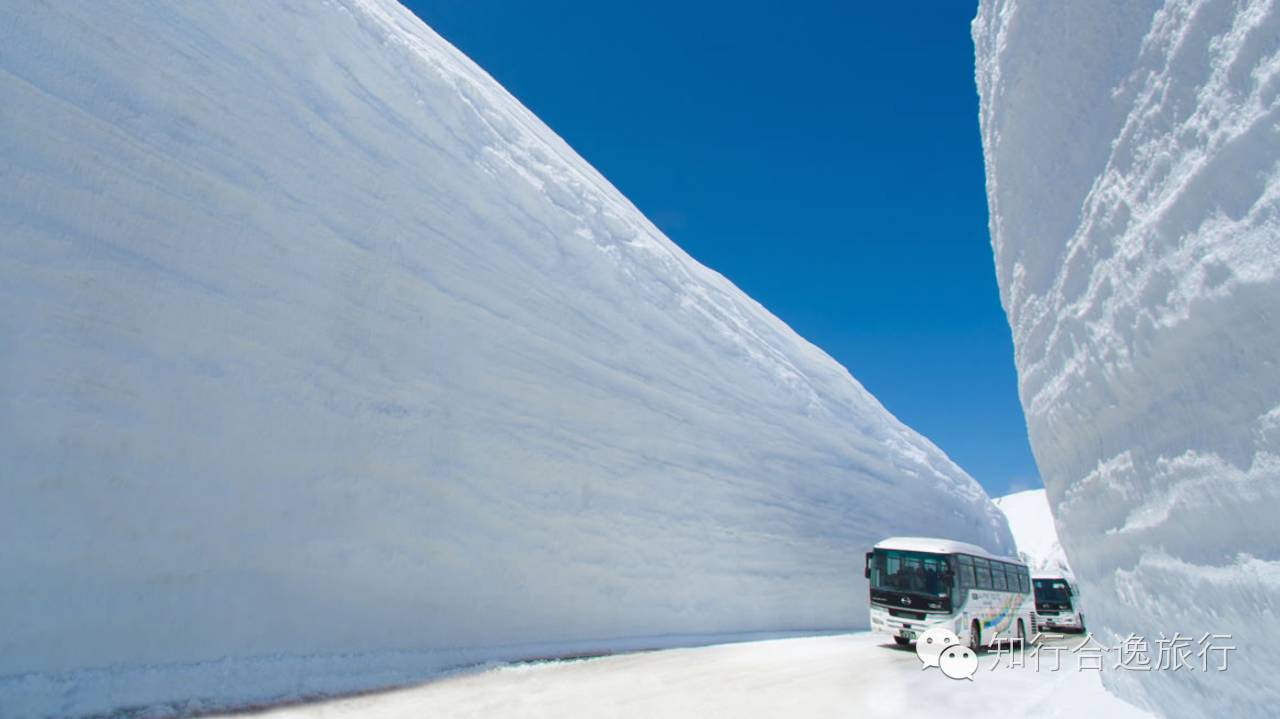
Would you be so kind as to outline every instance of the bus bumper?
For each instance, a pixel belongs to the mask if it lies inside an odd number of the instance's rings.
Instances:
[[[890,613],[889,608],[871,604],[870,611],[871,632],[896,637],[902,637],[913,643],[922,634],[929,629],[940,626],[944,626],[955,631],[953,616],[948,614],[930,614],[922,613],[923,619],[914,617],[894,616]]]
[[[1083,626],[1077,615],[1073,612],[1065,612],[1057,614],[1035,614],[1035,625],[1038,630],[1079,632],[1083,630]]]

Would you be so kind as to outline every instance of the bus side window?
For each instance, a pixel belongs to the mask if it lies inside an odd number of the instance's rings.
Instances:
[[[977,587],[981,589],[989,590],[993,588],[990,563],[986,559],[975,558],[974,561],[977,580]]]
[[[993,588],[999,591],[1003,591],[1007,590],[1006,573],[1004,564],[999,562],[991,562],[991,566],[993,582]]]
[[[1031,589],[1028,570],[1025,567],[1020,570],[1019,576],[1022,593],[1030,593]]]
[[[1014,592],[1022,591],[1020,588],[1020,571],[1015,565],[1006,565],[1006,578],[1009,591]]]
[[[959,570],[958,577],[959,581],[959,585],[963,591],[976,587],[975,575],[973,561],[970,557],[960,555],[958,558]]]

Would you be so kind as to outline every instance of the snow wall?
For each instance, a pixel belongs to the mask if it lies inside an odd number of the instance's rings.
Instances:
[[[497,658],[691,642],[704,635],[864,626],[867,621],[862,552],[887,534],[937,534],[1013,551],[1005,521],[978,485],[929,442],[896,420],[841,367],[724,279],[678,249],[605,180],[494,81],[399,5],[381,0],[181,3],[125,1],[13,3],[0,26],[0,577],[0,715],[74,714],[155,703],[186,711],[409,682],[442,667]]]
[[[1280,413],[1280,9],[1274,1],[983,2],[973,24],[992,237],[1002,298],[1013,332],[1021,394],[1031,440],[1056,517],[1062,544],[1088,598],[1090,627],[1116,641],[1132,633],[1147,638],[1154,656],[1159,635],[1193,635],[1193,651],[1205,633],[1235,635],[1227,671],[1107,672],[1108,687],[1125,697],[1172,716],[1269,716],[1280,703]]]
[[[1004,513],[1017,547],[1019,557],[1028,564],[1032,572],[1075,579],[1057,535],[1053,516],[1044,488],[1022,491],[992,499],[996,506]]]

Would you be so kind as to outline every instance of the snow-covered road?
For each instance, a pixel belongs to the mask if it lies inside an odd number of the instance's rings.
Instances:
[[[773,640],[629,654],[585,660],[512,665],[442,679],[416,687],[313,704],[285,707],[264,713],[271,719],[314,718],[398,719],[402,717],[789,717],[899,717],[922,710],[928,716],[968,717],[982,715],[1053,717],[1147,717],[1151,716],[1105,693],[1097,671],[1079,671],[1063,651],[1062,671],[1052,672],[1047,657],[1039,670],[1001,666],[990,670],[996,655],[983,655],[973,682],[950,680],[937,669],[923,670],[915,654],[884,643],[883,637],[861,633]],[[1081,640],[1071,637],[1054,643],[1072,647]]]

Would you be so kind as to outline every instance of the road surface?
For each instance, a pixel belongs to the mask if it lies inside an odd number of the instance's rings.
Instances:
[[[860,633],[750,642],[619,655],[591,659],[517,664],[451,676],[414,687],[270,710],[259,714],[270,719],[375,719],[547,717],[556,719],[658,717],[901,717],[923,711],[925,716],[999,716],[1143,718],[1152,716],[1105,693],[1097,670],[1079,670],[1077,656],[1066,651],[1081,639],[1068,638],[1049,643],[1062,646],[1060,671],[1051,671],[1053,656],[1042,653],[1040,667],[1009,668],[1005,657],[984,653],[972,681],[949,679],[936,668],[925,669],[913,651],[896,648],[880,636]]]

